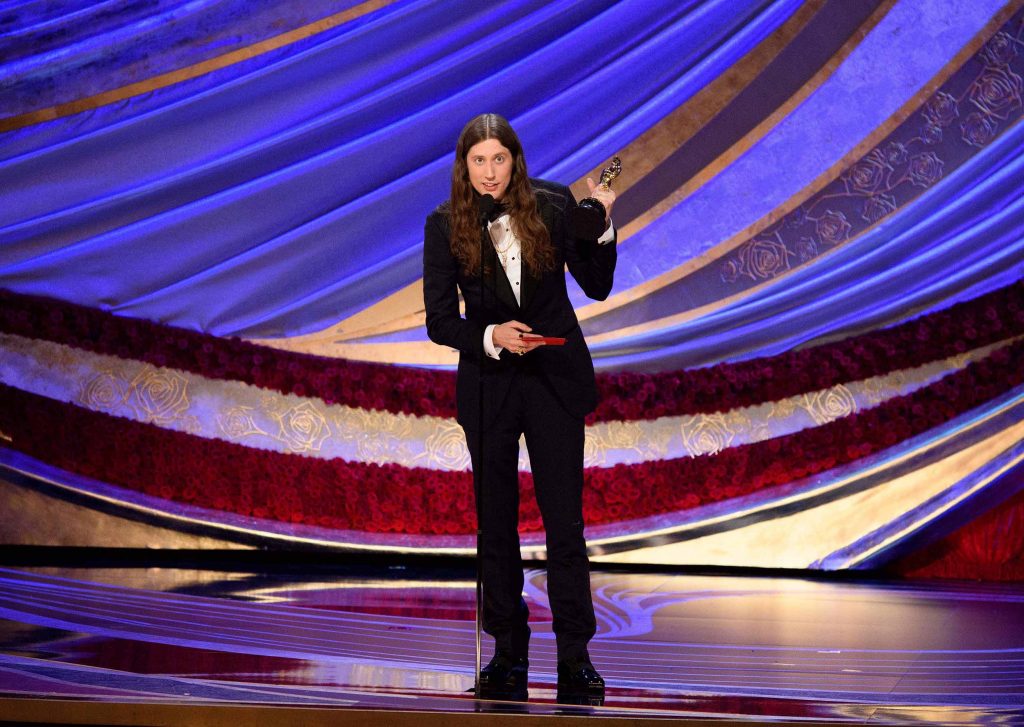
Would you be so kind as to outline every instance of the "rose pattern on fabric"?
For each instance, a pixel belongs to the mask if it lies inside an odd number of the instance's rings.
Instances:
[[[817,256],[852,239],[898,210],[969,158],[971,151],[985,146],[1024,114],[1024,57],[1018,19],[1010,21],[920,106],[919,110],[858,159],[852,160],[830,183],[778,220],[718,259],[713,268],[717,282],[729,289],[745,288],[811,262]],[[790,254],[772,248],[772,261],[795,261],[793,266],[771,268],[771,274],[760,274],[750,263],[753,247],[763,240],[777,240]]]
[[[695,456],[707,454],[715,454],[731,446],[738,430],[731,426],[724,415],[699,415],[684,418],[680,425],[681,435],[685,448],[691,456]]]
[[[221,432],[228,438],[233,440],[255,435],[269,436],[268,432],[259,427],[254,418],[256,407],[240,405],[229,408],[216,418]]]
[[[980,112],[974,112],[967,117],[961,125],[962,139],[970,145],[981,148],[988,144],[996,136],[997,126],[990,116]]]
[[[723,283],[733,283],[738,280],[741,272],[740,262],[737,260],[730,259],[723,262],[720,269],[720,277]]]
[[[848,416],[857,410],[856,401],[852,393],[847,387],[841,385],[827,390],[804,395],[802,404],[814,420],[816,424],[821,425]]]
[[[903,143],[896,141],[889,141],[882,152],[889,165],[894,166],[902,164],[907,160],[909,153],[906,147]]]
[[[726,400],[737,406],[751,406],[915,366],[1024,333],[1024,280],[895,326],[850,339],[762,358],[690,370],[642,374],[633,372],[601,373],[596,377],[601,401],[588,419],[589,423],[714,412]],[[434,417],[455,418],[454,372],[401,368],[398,372],[383,364],[328,360],[332,374],[324,376],[324,359],[281,351],[198,333],[188,333],[155,323],[131,320],[57,300],[18,295],[0,290],[0,332],[37,340],[50,341],[100,354],[118,355],[128,326],[140,344],[134,355],[136,361],[161,360],[178,370],[199,374],[209,379],[234,381],[286,395],[302,389],[326,403],[353,406],[336,388],[339,381],[358,382],[365,409]],[[230,358],[233,354],[244,361],[260,359],[262,368],[278,372],[272,377],[249,380],[249,369],[239,365],[231,375],[210,361]],[[214,352],[209,358],[194,355],[205,343]],[[194,345],[181,348],[177,336],[187,335]],[[971,346],[954,332],[970,330]],[[408,391],[420,391],[422,396],[410,402]],[[259,409],[266,411],[272,399]]]
[[[19,451],[70,471],[168,500],[252,516],[362,532],[448,534],[474,532],[471,473],[304,457],[190,435],[86,409],[0,384],[0,426]],[[1016,341],[907,395],[891,398],[876,407],[843,415],[843,395],[838,392],[811,406],[830,422],[762,441],[721,448],[736,424],[726,414],[692,417],[686,429],[696,455],[634,464],[587,468],[584,507],[588,524],[610,523],[691,508],[783,485],[865,457],[940,425],[1024,383],[1024,341]],[[522,472],[521,527],[528,533],[541,528],[539,513],[532,498],[532,476]]]
[[[664,457],[668,451],[668,446],[672,437],[671,432],[661,428],[644,427],[634,421],[611,421],[598,426],[588,426],[585,431],[584,456],[584,464],[588,467],[607,465],[610,452],[628,451],[649,459]]]
[[[1009,118],[1011,111],[1021,109],[1024,89],[1024,81],[1020,76],[1005,68],[988,70],[975,80],[969,91],[969,99],[981,112],[1004,121]]]
[[[907,177],[913,185],[925,188],[930,187],[941,178],[944,164],[933,151],[914,156],[910,161],[907,172]]]
[[[895,198],[891,195],[885,193],[867,198],[864,202],[863,210],[861,215],[862,219],[872,223],[879,221],[897,209],[897,203]]]
[[[790,269],[789,259],[794,255],[781,240],[761,238],[744,244],[739,251],[738,257],[740,273],[752,279],[759,280],[770,279]]]
[[[842,243],[849,238],[852,226],[843,212],[829,209],[815,220],[816,228],[819,238],[826,245],[833,246]]]
[[[959,117],[959,101],[947,92],[939,91],[925,105],[922,113],[928,124],[943,128],[947,127]]]
[[[1004,31],[999,31],[986,43],[981,52],[980,57],[987,66],[997,67],[1004,67],[1008,65],[1017,57],[1018,53],[1016,46],[1017,42],[1014,38]]]
[[[931,146],[935,146],[939,144],[944,140],[944,136],[942,128],[932,124],[925,124],[921,129],[919,133],[921,141],[926,145]]]
[[[183,418],[190,405],[188,389],[189,382],[184,376],[175,371],[148,366],[142,368],[135,378],[129,385],[128,401],[137,412],[146,420],[158,424],[163,424]]]
[[[380,464],[392,462],[408,462],[414,457],[407,441],[411,428],[411,422],[409,417],[402,415],[395,417],[378,410],[351,410],[348,415],[337,419],[341,436],[354,441],[356,445],[356,451],[361,460],[376,462]]]
[[[115,373],[107,371],[101,371],[84,381],[78,399],[84,406],[97,411],[113,411],[127,400],[129,388],[128,384]]]
[[[799,260],[803,262],[810,260],[817,256],[818,252],[818,247],[816,241],[812,238],[804,236],[800,238],[795,245],[795,252]]]
[[[861,194],[872,195],[881,189],[886,183],[886,175],[892,168],[881,151],[875,149],[841,175],[848,194]]]
[[[425,440],[425,450],[427,458],[431,461],[440,465],[445,469],[454,470],[464,470],[470,467],[470,455],[463,430],[457,422],[449,420],[440,424]]]
[[[330,435],[330,431],[327,419],[324,415],[312,402],[304,401],[281,412],[270,412],[271,416],[279,423],[278,439],[287,443],[290,449],[295,452],[319,451],[323,443]]]

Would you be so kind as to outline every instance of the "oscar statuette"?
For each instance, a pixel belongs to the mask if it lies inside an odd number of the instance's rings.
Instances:
[[[597,198],[587,197],[579,202],[578,206],[571,211],[568,220],[571,234],[575,237],[582,239],[598,239],[606,229],[606,211],[604,206]],[[598,187],[608,188],[612,180],[621,174],[621,159],[616,156],[612,160],[610,165],[602,170]]]

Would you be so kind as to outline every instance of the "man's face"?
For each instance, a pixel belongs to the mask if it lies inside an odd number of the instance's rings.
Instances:
[[[480,142],[470,148],[466,160],[470,183],[480,195],[491,195],[496,201],[500,201],[504,195],[510,181],[513,168],[512,153],[496,139],[491,138]]]

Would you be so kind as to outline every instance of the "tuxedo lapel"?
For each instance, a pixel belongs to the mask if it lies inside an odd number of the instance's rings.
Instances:
[[[526,310],[532,300],[538,286],[539,280],[533,273],[523,259],[521,279],[522,281],[521,306],[521,310]]]
[[[483,246],[483,252],[485,268],[491,271],[484,276],[486,284],[500,301],[514,311],[518,311],[520,306],[516,299],[510,283],[499,261],[493,246],[488,237]]]

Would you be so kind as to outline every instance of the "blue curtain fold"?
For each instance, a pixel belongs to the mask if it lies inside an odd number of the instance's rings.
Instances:
[[[646,333],[592,345],[599,369],[669,370],[779,353],[805,343],[843,337],[890,324],[1004,286],[1024,276],[1024,168],[1024,123],[1018,123],[988,147],[898,213],[840,249],[714,313]]]
[[[491,5],[421,0],[394,3],[357,22],[223,71],[202,82],[157,90],[144,99],[54,122],[0,136],[0,285],[23,293],[41,294],[222,335],[287,336],[322,329],[419,278],[422,220],[446,196],[454,137],[468,118],[487,109],[511,117],[523,139],[533,174],[571,182],[656,124],[785,22],[800,5],[798,0],[713,0],[681,2],[511,0]],[[858,332],[997,287],[1021,275],[1019,128],[1015,127],[919,199],[844,248],[710,315],[593,346],[599,368],[671,369],[776,352],[807,342]],[[653,298],[615,314],[624,320],[638,311],[643,322],[659,318]],[[157,3],[151,11],[184,13],[204,5]],[[647,248],[633,240],[623,251],[623,264]],[[31,4],[30,22],[46,24],[43,5]],[[101,50],[111,26],[106,19],[95,28]],[[91,38],[85,26],[71,36],[84,49]],[[602,331],[608,320],[585,325],[590,334]],[[395,341],[422,338],[419,332],[398,334]],[[69,2],[63,11],[89,13]]]
[[[297,3],[282,3],[275,0],[123,0],[86,3],[80,1],[35,3],[0,13],[0,92],[12,105],[3,109],[4,115],[23,113],[119,87],[141,79],[185,67],[280,34],[283,29],[297,28],[328,15],[335,15],[360,4],[360,0],[303,0]]]
[[[448,2],[410,2],[347,33],[173,103],[10,158],[0,164],[0,285],[25,293],[42,294],[223,335],[289,335],[320,329],[417,279],[423,217],[447,193],[451,148],[464,121],[486,109],[511,117],[524,140],[534,175],[574,175],[599,164],[708,82],[779,25],[801,4],[795,0],[724,0],[685,3],[590,0],[586,2],[507,2],[488,6]]]

